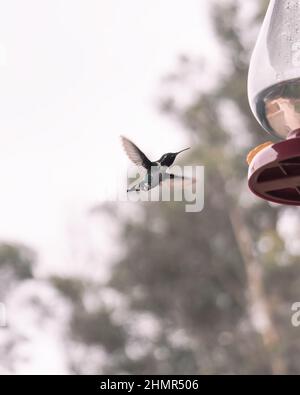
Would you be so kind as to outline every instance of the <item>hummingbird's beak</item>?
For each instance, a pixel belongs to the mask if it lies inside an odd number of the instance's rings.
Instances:
[[[190,149],[192,148],[190,147],[185,149],[184,149],[176,153],[176,155],[177,155],[181,153]]]

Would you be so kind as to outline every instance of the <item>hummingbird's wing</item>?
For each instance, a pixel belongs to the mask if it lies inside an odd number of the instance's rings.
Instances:
[[[163,178],[160,183],[160,185],[165,182],[169,182],[170,187],[183,187],[183,188],[194,184],[197,181],[195,180],[197,179],[188,177],[180,176],[170,173],[165,173]]]
[[[122,144],[125,151],[130,160],[136,165],[140,167],[142,167],[148,170],[150,170],[152,166],[152,163],[147,157],[135,144],[125,137],[121,135]]]

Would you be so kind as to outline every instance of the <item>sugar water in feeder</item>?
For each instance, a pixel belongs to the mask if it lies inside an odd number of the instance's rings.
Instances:
[[[268,133],[276,138],[277,142],[269,142],[255,148],[248,156],[249,170],[249,187],[257,195],[262,198],[279,204],[300,205],[300,0],[271,0],[268,9],[262,28],[251,59],[248,80],[248,91],[250,106],[257,120]]]

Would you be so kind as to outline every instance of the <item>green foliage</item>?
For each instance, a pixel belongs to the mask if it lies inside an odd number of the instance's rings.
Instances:
[[[80,304],[83,296],[86,285],[86,283],[80,279],[76,278],[70,278],[55,276],[54,276],[50,278],[50,281],[55,288],[66,298],[70,300],[71,302]]]
[[[19,244],[0,243],[0,303],[7,303],[11,294],[12,293],[17,291],[18,287],[22,285],[27,280],[33,280],[33,270],[36,259],[35,253],[31,249]],[[0,345],[0,374],[4,372],[13,372],[16,359],[16,351],[18,347],[26,342],[26,339],[13,328],[10,327],[9,321],[6,326],[0,329],[1,340]]]
[[[110,311],[102,310],[89,312],[83,309],[77,309],[72,317],[71,324],[71,329],[75,339],[89,345],[101,344],[108,352],[113,352],[125,346],[125,335],[121,326],[113,323],[110,318]]]
[[[0,245],[0,272],[5,270],[5,271],[9,270],[15,278],[20,280],[25,279],[32,278],[32,267],[35,260],[35,254],[31,250],[26,247],[19,245],[15,245],[4,243]]]

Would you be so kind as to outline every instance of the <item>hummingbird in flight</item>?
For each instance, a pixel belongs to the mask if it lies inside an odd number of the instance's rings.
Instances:
[[[131,141],[127,137],[121,136],[122,145],[129,159],[138,167],[142,177],[137,183],[128,189],[127,188],[127,192],[133,192],[148,191],[154,188],[159,185],[168,178],[173,181],[176,179],[183,181],[187,178],[175,175],[166,171],[172,166],[175,161],[177,156],[181,153],[190,149],[190,147],[175,153],[166,153],[162,155],[160,159],[156,161],[152,161]]]

